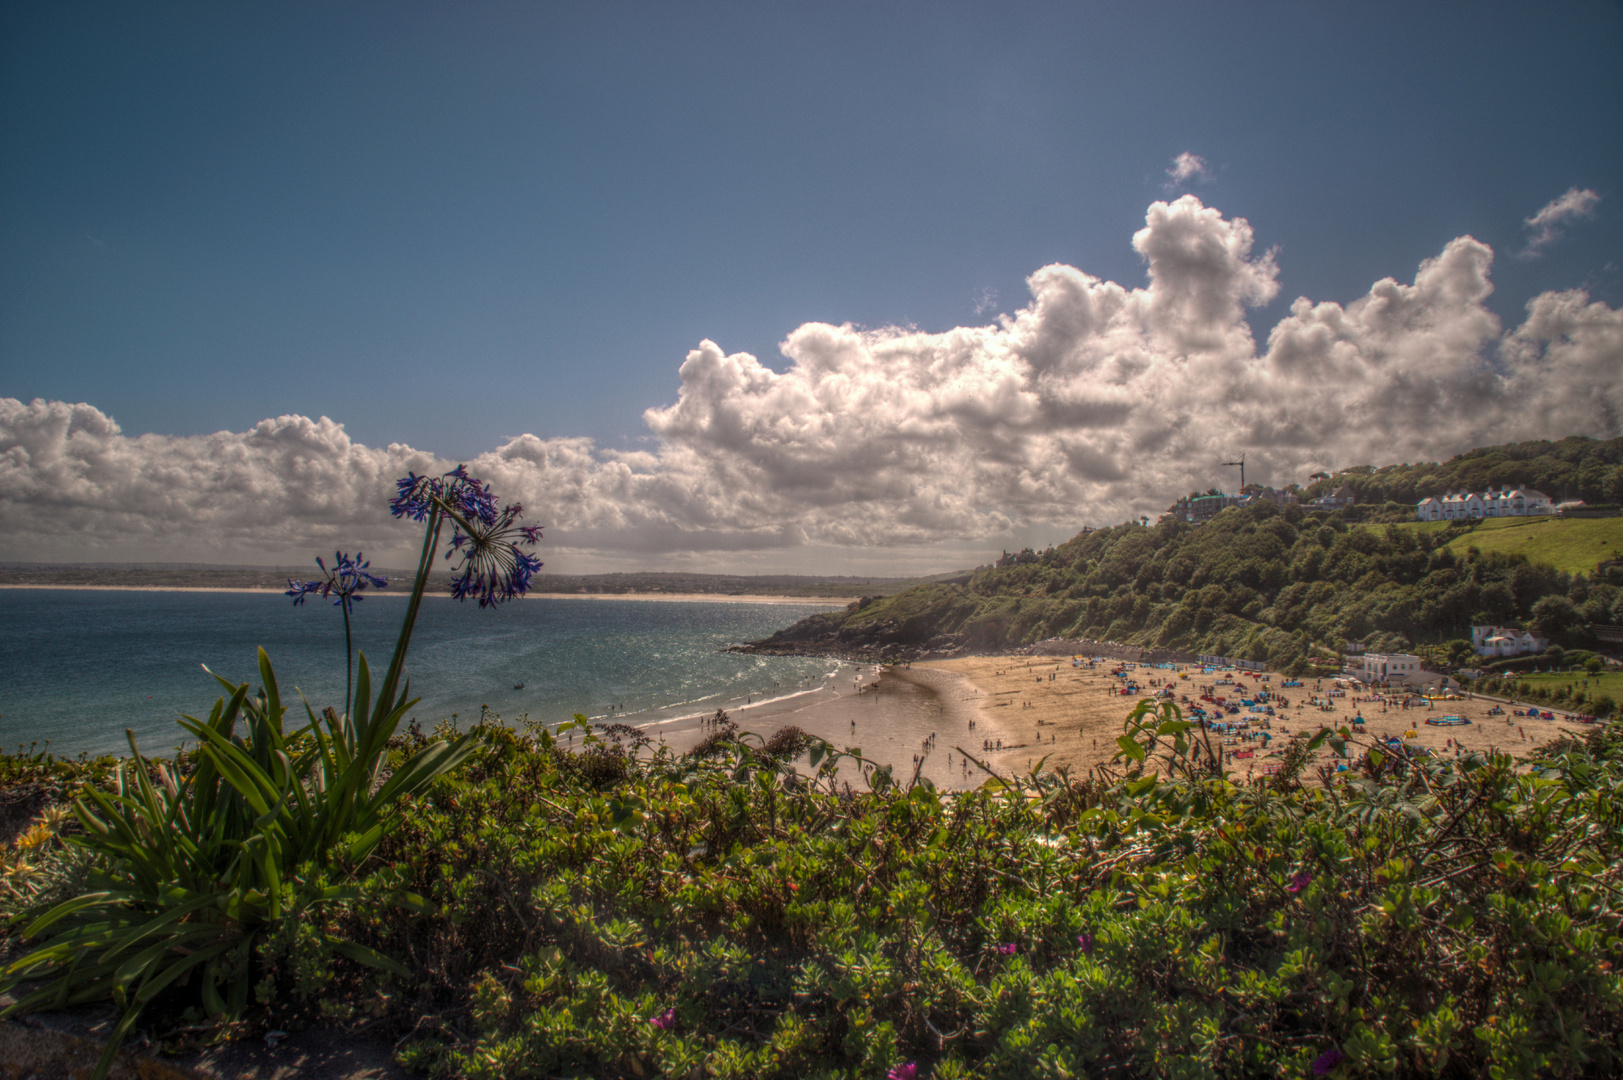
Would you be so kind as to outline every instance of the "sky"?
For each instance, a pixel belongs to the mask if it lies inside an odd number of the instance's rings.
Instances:
[[[926,573],[980,564],[999,552],[1162,511],[1181,493],[1237,483],[1220,463],[1247,454],[1247,478],[1285,485],[1322,469],[1443,458],[1486,442],[1623,432],[1623,4],[869,3],[0,4],[0,560],[294,563],[340,547],[403,559],[414,538],[385,508],[394,477],[464,462],[547,529],[540,555],[558,573],[656,569],[738,572]]]

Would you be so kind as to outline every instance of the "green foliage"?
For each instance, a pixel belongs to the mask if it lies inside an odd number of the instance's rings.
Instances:
[[[1436,663],[1470,662],[1469,628],[1474,622],[1539,622],[1572,648],[1588,644],[1587,622],[1604,622],[1621,597],[1619,589],[1519,557],[1471,548],[1455,551],[1446,533],[1435,529],[1350,524],[1340,515],[1264,506],[1227,509],[1203,526],[1168,520],[1148,529],[1132,524],[1082,534],[1024,564],[978,570],[966,584],[931,584],[807,620],[779,636],[786,640],[834,636],[843,648],[924,647],[945,640],[983,651],[1014,647],[1050,637],[1088,638],[1242,656],[1286,669],[1320,656],[1337,662],[1348,639],[1386,650],[1407,651],[1425,643],[1441,645]]]
[[[1614,727],[1541,756],[1533,773],[1504,757],[1436,761],[1362,752],[1358,771],[1308,786],[1287,775],[1243,786],[1209,766],[1198,730],[1146,705],[1124,725],[1126,771],[1083,780],[1042,772],[993,778],[978,792],[951,795],[873,777],[868,791],[850,788],[822,755],[810,776],[794,772],[742,736],[706,759],[633,759],[625,780],[605,789],[584,781],[549,735],[494,732],[468,765],[416,802],[409,826],[383,842],[378,855],[438,906],[433,916],[389,915],[360,927],[380,950],[415,945],[419,993],[396,1022],[420,1034],[404,1048],[406,1063],[445,1076],[875,1077],[909,1059],[932,1077],[1304,1075],[1330,1049],[1347,1056],[1340,1075],[1608,1075],[1623,1067],[1617,1042],[1623,1011],[1618,905],[1623,737]],[[1327,733],[1292,742],[1293,772],[1311,771]],[[1128,744],[1168,765],[1159,778],[1138,768]]]
[[[1557,499],[1569,497],[1596,504],[1623,502],[1623,437],[1603,441],[1576,435],[1554,442],[1544,440],[1477,448],[1443,463],[1400,464],[1377,469],[1351,469],[1309,486],[1308,497],[1321,496],[1345,484],[1354,490],[1359,504],[1394,502],[1412,508],[1418,500],[1452,490],[1480,490],[1512,485],[1535,488]]]
[[[397,961],[322,930],[329,909],[355,903],[368,893],[355,883],[331,884],[331,878],[364,859],[398,819],[399,804],[472,753],[471,737],[424,746],[379,783],[389,738],[412,703],[404,691],[371,707],[369,667],[362,656],[355,700],[362,721],[328,712],[296,732],[284,733],[284,709],[268,656],[260,649],[261,692],[250,699],[249,686],[220,680],[231,694],[218,700],[206,722],[187,717],[181,725],[200,741],[195,760],[148,762],[136,747],[115,773],[108,792],[89,786],[72,806],[84,832],[70,841],[93,856],[88,890],[36,918],[23,933],[43,942],[8,968],[8,986],[24,979],[45,984],[20,999],[7,1013],[111,998],[124,1011],[97,1071],[104,1076],[121,1039],[153,999],[172,985],[188,984],[207,1015],[227,1021],[241,1018],[257,985],[261,998],[276,991],[267,971],[279,954],[304,953],[295,989],[304,998],[320,989],[327,953],[404,974]],[[422,900],[405,893],[371,898],[421,906]]]
[[[1599,562],[1617,557],[1623,550],[1623,518],[1573,519],[1546,517],[1516,518],[1512,517],[1467,521],[1454,528],[1455,523],[1409,523],[1405,528],[1451,536],[1448,545],[1460,555],[1472,547],[1481,551],[1517,556],[1573,574],[1592,572]]]

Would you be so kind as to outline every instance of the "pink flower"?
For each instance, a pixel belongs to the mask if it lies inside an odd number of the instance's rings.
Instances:
[[[1290,885],[1286,888],[1288,892],[1295,893],[1299,892],[1308,886],[1312,880],[1312,875],[1306,871],[1299,871],[1292,877]]]
[[[910,1062],[889,1069],[887,1073],[887,1080],[917,1080],[918,1072],[916,1063]]]
[[[1078,936],[1078,942],[1084,955],[1091,955],[1094,950],[1094,935],[1091,933],[1083,933]]]
[[[1337,1048],[1331,1048],[1317,1057],[1311,1064],[1311,1070],[1314,1076],[1326,1076],[1341,1062],[1346,1059],[1346,1055]]]
[[[1016,953],[1017,947],[1015,943],[1004,943],[994,947],[994,953],[1002,955],[1012,955]]]
[[[674,1026],[675,1018],[675,1009],[672,1007],[657,1015],[649,1018],[649,1022],[657,1028],[664,1030],[669,1030]]]

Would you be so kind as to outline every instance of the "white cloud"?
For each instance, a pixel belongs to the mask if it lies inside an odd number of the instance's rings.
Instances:
[[[1166,169],[1167,180],[1165,186],[1168,192],[1184,189],[1192,179],[1204,183],[1210,179],[1210,173],[1205,159],[1199,155],[1184,151],[1175,157],[1170,167]]]
[[[1623,314],[1576,291],[1536,296],[1523,323],[1506,334],[1487,306],[1493,251],[1464,236],[1421,265],[1409,285],[1388,277],[1348,304],[1297,299],[1258,349],[1244,314],[1279,293],[1274,252],[1255,253],[1252,228],[1188,196],[1152,204],[1131,243],[1147,263],[1147,283],[1135,289],[1056,263],[1030,276],[1031,303],[991,325],[936,332],[806,323],[783,341],[783,372],[705,340],[685,358],[677,401],[645,412],[652,450],[615,453],[582,438],[517,436],[467,464],[548,527],[542,558],[559,570],[663,566],[745,570],[933,569],[972,564],[1004,544],[1060,540],[1080,527],[1157,513],[1179,494],[1233,479],[1219,464],[1246,451],[1249,478],[1286,484],[1327,466],[1445,457],[1475,445],[1570,434],[1623,434]],[[0,399],[0,558],[196,559],[223,563],[299,559],[336,546],[405,553],[414,531],[386,516],[393,477],[450,465],[408,446],[364,447],[329,418],[277,417],[244,432],[193,437],[127,436],[92,405]]]
[[[1601,197],[1592,190],[1573,187],[1561,196],[1547,204],[1534,215],[1524,220],[1524,226],[1531,233],[1526,247],[1519,253],[1522,257],[1535,258],[1543,254],[1544,249],[1562,237],[1566,226],[1575,219],[1591,217]]]

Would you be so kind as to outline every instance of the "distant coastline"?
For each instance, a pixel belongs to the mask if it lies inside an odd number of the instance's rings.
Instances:
[[[833,575],[738,575],[661,571],[640,571],[582,575],[539,573],[531,583],[531,596],[678,601],[807,603],[818,605],[843,605],[866,596],[893,595],[915,584],[965,576],[960,574],[904,579]],[[179,564],[89,564],[0,562],[0,588],[23,587],[205,592],[285,592],[289,579],[305,580],[320,576],[316,566],[239,566]],[[415,571],[374,565],[373,569],[396,586],[378,595],[394,595]],[[451,590],[451,574],[438,569],[429,576],[427,593],[445,595]]]
[[[531,592],[527,598],[569,600],[744,603],[845,606],[852,597],[802,596],[726,593],[675,593],[655,592],[637,593]],[[256,594],[280,594],[285,590],[268,587],[194,586],[168,585],[0,582],[0,590],[46,590],[221,593]],[[370,599],[410,595],[408,590],[377,590],[366,593]],[[427,595],[447,595],[444,591],[431,592]]]

